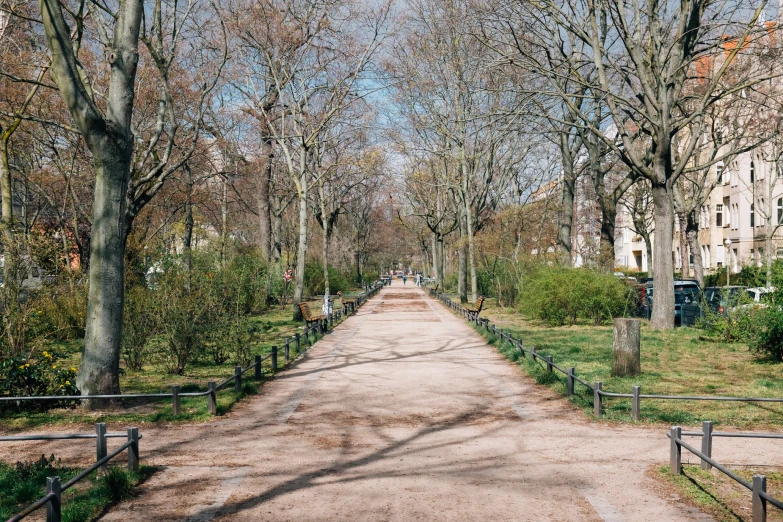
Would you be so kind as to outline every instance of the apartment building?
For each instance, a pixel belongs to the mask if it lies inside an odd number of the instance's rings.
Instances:
[[[767,235],[771,235],[773,257],[783,257],[783,180],[777,176],[774,162],[770,161],[765,151],[760,149],[740,155],[728,165],[716,164],[710,173],[710,181],[715,183],[715,187],[699,212],[699,241],[705,274],[730,264],[732,272],[738,272],[742,266],[754,264],[761,266],[766,261]],[[649,271],[649,262],[645,242],[633,231],[631,217],[626,208],[621,208],[618,214],[616,225],[617,234],[615,266],[636,270]],[[675,235],[672,253],[676,269],[682,271],[680,249],[680,226],[675,222]],[[693,257],[688,246],[687,252],[690,263],[685,272],[693,276]]]

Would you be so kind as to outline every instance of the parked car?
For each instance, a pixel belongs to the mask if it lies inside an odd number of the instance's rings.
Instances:
[[[697,303],[700,292],[700,287],[697,281],[693,280],[678,279],[674,281],[674,296],[675,302],[674,319],[676,324],[681,322],[682,310],[682,306],[685,304]],[[652,305],[654,296],[654,282],[646,282],[642,287],[642,298],[646,303],[648,311],[652,309]]]
[[[706,287],[702,293],[704,303],[714,312],[720,314],[725,314],[729,307],[734,305],[739,300],[741,295],[747,290],[747,286],[730,286],[728,287]]]

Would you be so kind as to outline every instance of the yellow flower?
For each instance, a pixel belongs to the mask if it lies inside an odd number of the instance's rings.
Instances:
[[[25,368],[29,367],[30,365],[31,364],[27,363],[23,366],[25,366]]]
[[[68,380],[66,380],[65,383],[66,385],[70,385],[70,381]]]
[[[55,369],[57,368],[57,365],[53,365],[52,368]]]
[[[72,372],[76,372],[76,368],[72,367],[68,369]]]
[[[21,365],[20,364],[19,369],[22,369],[22,371],[25,367],[25,365]]]

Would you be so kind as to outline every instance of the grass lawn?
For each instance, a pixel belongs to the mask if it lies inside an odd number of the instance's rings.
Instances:
[[[707,512],[721,522],[750,522],[752,518],[752,508],[751,492],[725,475],[714,469],[709,471],[702,470],[698,465],[683,465],[683,475],[670,475],[668,466],[653,470],[652,475],[662,483],[667,489],[679,496],[682,500]],[[755,470],[751,468],[732,469],[730,470],[751,483],[753,474],[764,474],[767,478],[767,492],[779,500],[783,494],[783,473],[766,468]],[[767,508],[767,521],[783,521],[783,512],[768,503]]]
[[[23,413],[7,414],[2,417],[4,427],[13,430],[29,429],[50,424],[86,424],[101,422],[126,424],[152,422],[202,421],[210,419],[206,397],[182,398],[181,399],[181,415],[173,415],[170,399],[124,400],[119,408],[112,410],[90,411],[78,408],[60,408],[38,413]],[[220,382],[234,374],[234,365],[230,360],[220,365],[206,360],[193,361],[186,367],[183,375],[173,375],[166,372],[162,365],[156,364],[154,358],[141,370],[137,371],[124,368],[120,380],[122,393],[170,393],[172,385],[180,385],[182,392],[206,391],[208,381]],[[284,310],[274,309],[252,318],[259,330],[250,347],[250,354],[264,356],[270,353],[273,345],[278,345],[278,368],[284,368],[283,342],[285,338],[303,331],[303,322],[293,321],[290,306]],[[228,412],[244,395],[257,393],[259,388],[252,380],[252,370],[245,374],[242,393],[234,393],[232,384],[227,385],[217,396],[218,415]],[[70,354],[61,364],[79,368],[81,341],[59,344],[57,348]],[[271,359],[264,362],[267,376],[271,368]],[[290,344],[292,358],[296,356],[295,343]],[[313,302],[310,309],[320,310],[320,303]],[[302,337],[301,346],[303,352],[307,346]]]
[[[538,353],[553,356],[555,364],[564,368],[575,367],[577,376],[591,383],[601,381],[606,392],[631,393],[633,385],[639,385],[643,394],[767,397],[783,397],[782,364],[751,352],[746,345],[703,341],[699,339],[702,331],[690,328],[679,328],[669,331],[650,330],[643,320],[642,327],[641,356],[642,376],[633,378],[611,378],[613,327],[578,325],[571,327],[549,327],[527,321],[515,311],[498,307],[493,300],[488,300],[481,315],[521,339],[526,348],[536,347]],[[670,425],[698,425],[704,420],[713,420],[717,426],[733,426],[746,429],[778,428],[783,426],[783,404],[700,401],[683,401],[642,399],[641,404],[641,421]],[[622,422],[630,421],[631,400],[604,398],[605,418]],[[540,364],[532,366],[528,360],[520,359],[519,363],[539,381],[565,393],[565,377],[556,372],[557,380],[549,377]],[[572,401],[592,413],[592,393],[582,385],[576,384],[577,395]],[[514,358],[513,349],[501,347],[501,351]]]
[[[63,493],[62,518],[63,522],[86,522],[96,519],[114,504],[133,495],[135,487],[155,471],[152,467],[142,466],[139,473],[132,473],[119,466],[109,467],[106,472],[94,472]],[[30,463],[18,463],[12,464],[0,461],[0,520],[6,520],[45,495],[46,491],[46,477],[60,476],[62,485],[79,473],[81,469],[62,466],[53,456],[47,459],[42,455],[41,460]],[[37,514],[45,513],[44,507]]]

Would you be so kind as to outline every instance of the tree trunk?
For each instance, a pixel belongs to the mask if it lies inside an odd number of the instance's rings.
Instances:
[[[655,329],[674,329],[674,300],[672,251],[674,218],[674,213],[672,200],[665,183],[652,182],[652,195],[654,206],[655,239],[653,257],[656,275],[654,285],[653,309],[650,321],[650,326]],[[667,179],[664,175],[661,179]]]
[[[432,246],[432,276],[435,280],[436,284],[437,285],[441,284],[440,275],[440,271],[438,267],[439,258],[438,251],[438,244],[437,235],[434,231],[431,236]]]
[[[185,231],[183,239],[183,256],[187,273],[187,277],[186,282],[187,286],[186,290],[190,293],[190,286],[192,267],[192,239],[194,223],[193,214],[193,205],[192,201],[193,193],[193,182],[192,175],[189,164],[185,163],[186,183],[185,221]]]
[[[273,145],[271,140],[266,138],[262,140],[260,158],[261,159],[258,200],[259,228],[259,240],[262,258],[267,261],[271,261],[273,245],[272,240],[270,206],[270,188],[272,168],[273,150]]]
[[[8,156],[9,149],[7,136],[3,135],[0,144],[0,194],[1,198],[0,227],[2,231],[2,238],[4,245],[4,278],[8,287],[4,290],[12,289],[11,281],[15,274],[19,258],[15,244],[12,189],[12,180]],[[7,305],[12,307],[17,300],[15,296],[6,296]]]
[[[561,190],[560,204],[557,217],[558,234],[557,239],[557,246],[561,264],[566,267],[572,267],[573,262],[572,253],[572,230],[573,226],[575,182],[573,178],[573,166],[570,161],[563,161],[564,172]]]
[[[88,308],[87,312],[84,355],[77,376],[76,383],[82,394],[120,394],[119,379],[119,367],[123,320],[126,226],[127,186],[130,170],[129,155],[115,154],[116,149],[113,143],[107,143],[111,138],[103,138],[103,147],[93,152],[104,152],[94,159],[95,181],[95,194],[91,235]],[[122,155],[129,159],[123,162]]]
[[[644,234],[643,237],[647,254],[648,268],[648,277],[654,277],[653,252],[653,247],[651,238],[651,234]]]
[[[615,254],[615,237],[616,205],[610,196],[599,197],[600,205],[602,213],[599,246],[599,256],[601,271],[611,274],[614,270]]]
[[[772,219],[768,219],[767,231],[765,237],[765,253],[766,257],[765,261],[766,269],[766,287],[772,287],[772,272],[773,252],[772,254],[773,244],[772,240],[775,228],[772,224]]]
[[[467,303],[467,237],[465,216],[462,216],[460,226],[459,264],[458,269],[458,290],[460,301],[463,304]]]
[[[683,214],[677,213],[676,216],[678,220],[680,233],[679,235],[680,257],[681,268],[680,272],[681,278],[686,278],[690,276],[689,264],[687,232],[687,216]]]
[[[466,230],[468,242],[468,264],[470,272],[470,285],[472,302],[476,302],[478,298],[477,277],[475,255],[475,240],[473,230],[472,216],[470,207],[466,205]]]
[[[327,296],[330,294],[330,287],[328,266],[328,243],[329,241],[328,226],[326,222],[323,223],[322,236],[323,247],[322,258],[323,269],[324,285],[324,295]]]
[[[308,222],[306,173],[301,173],[301,191],[299,195],[299,220],[297,261],[295,273],[295,287],[293,299],[293,319],[297,321],[302,321],[302,315],[298,305],[302,301],[304,288],[304,282],[305,268],[307,249],[307,226]]]
[[[282,216],[273,213],[272,218],[272,222],[271,257],[273,262],[277,262],[280,261],[282,254],[282,243],[280,238],[282,229]]]
[[[702,259],[698,236],[698,223],[696,219],[697,213],[694,211],[689,214],[687,221],[687,225],[686,234],[690,249],[692,253],[694,262],[694,277],[698,282],[700,287],[703,287],[704,282],[703,261]]]
[[[221,227],[220,250],[220,256],[221,266],[225,267],[227,262],[227,246],[228,232],[227,228],[228,208],[228,179],[224,176],[222,180],[223,181],[221,203]]]

